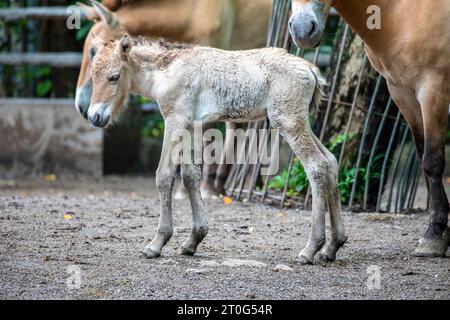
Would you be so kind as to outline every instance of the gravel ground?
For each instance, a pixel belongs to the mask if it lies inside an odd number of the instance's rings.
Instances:
[[[175,233],[160,258],[153,260],[144,259],[140,253],[152,236],[157,225],[159,202],[152,178],[109,177],[99,182],[17,182],[15,186],[0,186],[0,298],[5,299],[216,299],[450,299],[450,258],[422,259],[410,257],[416,242],[426,226],[427,214],[387,215],[363,213],[344,213],[350,241],[339,252],[337,261],[330,265],[300,266],[294,259],[307,240],[311,212],[278,209],[257,204],[235,202],[227,206],[219,199],[207,201],[210,231],[195,257],[185,257],[177,254],[177,249],[188,235],[190,223],[190,210],[188,202],[174,202]],[[378,270],[381,277],[378,284],[376,276]]]

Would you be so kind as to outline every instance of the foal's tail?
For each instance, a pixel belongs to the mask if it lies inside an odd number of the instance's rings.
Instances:
[[[311,102],[310,109],[315,107],[315,113],[317,113],[318,109],[322,102],[322,98],[323,98],[325,94],[323,90],[323,87],[327,85],[325,78],[321,75],[320,71],[316,65],[310,64],[310,69],[316,81],[315,88],[312,101]]]

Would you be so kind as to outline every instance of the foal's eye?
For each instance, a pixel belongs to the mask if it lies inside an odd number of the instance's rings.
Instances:
[[[115,82],[119,80],[120,76],[120,74],[118,73],[111,75],[108,80],[111,82]]]

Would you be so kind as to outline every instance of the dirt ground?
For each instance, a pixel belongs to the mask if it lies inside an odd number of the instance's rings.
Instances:
[[[174,208],[175,233],[160,258],[153,260],[142,258],[141,251],[152,237],[158,221],[159,205],[154,180],[150,178],[110,177],[98,182],[18,182],[0,187],[0,298],[5,299],[215,299],[450,299],[450,258],[421,259],[410,256],[416,242],[426,227],[427,215],[422,213],[407,215],[387,215],[360,213],[344,213],[350,240],[339,253],[337,261],[330,265],[303,266],[296,263],[295,257],[307,241],[311,212],[279,209],[258,204],[235,202],[227,206],[221,199],[207,201],[210,231],[195,257],[185,257],[177,254],[177,249],[188,235],[191,222],[189,202],[175,201]]]

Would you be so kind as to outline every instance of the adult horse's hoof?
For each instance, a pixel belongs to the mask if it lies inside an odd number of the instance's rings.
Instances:
[[[422,237],[419,241],[417,246],[413,254],[414,256],[419,257],[445,257],[447,249],[449,245],[450,239],[450,232],[448,227],[444,232],[440,238],[428,238]]]
[[[160,252],[158,252],[150,248],[150,246],[148,246],[144,249],[143,253],[146,258],[151,259],[160,257]]]

